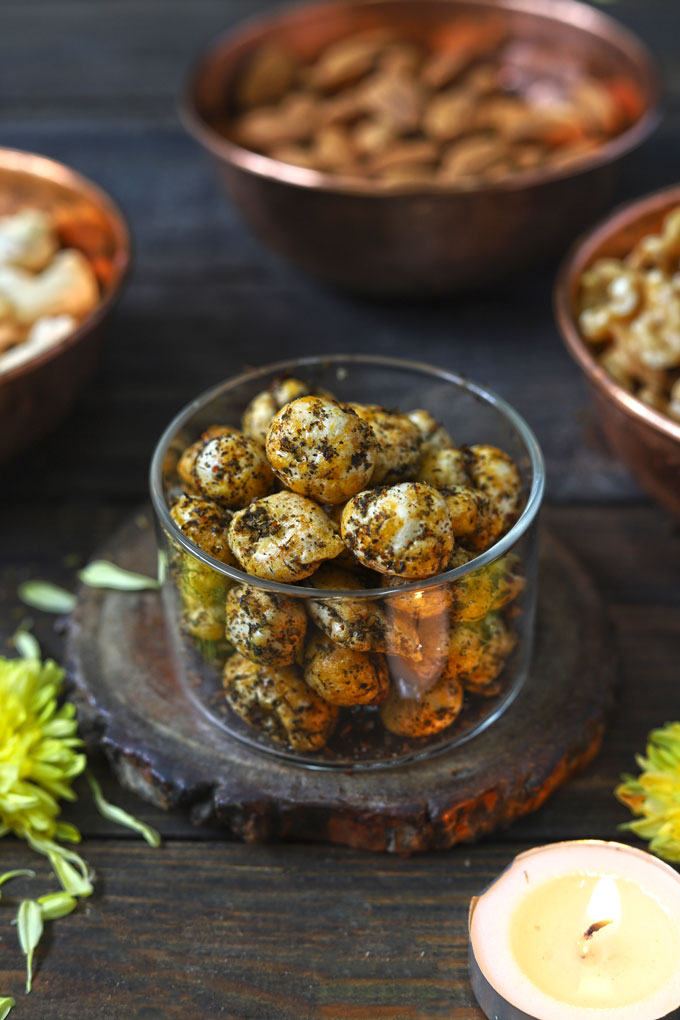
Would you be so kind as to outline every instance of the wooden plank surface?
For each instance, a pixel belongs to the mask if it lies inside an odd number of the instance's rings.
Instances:
[[[182,813],[163,814],[115,787],[104,765],[96,765],[109,797],[162,829],[168,843],[158,852],[97,816],[85,789],[69,814],[86,835],[82,851],[98,872],[97,894],[77,914],[52,926],[40,948],[34,994],[22,996],[22,963],[9,922],[18,896],[39,894],[52,885],[46,866],[39,866],[41,882],[6,887],[0,911],[0,993],[18,997],[17,1020],[154,1020],[191,1016],[206,1020],[385,1020],[478,1019],[467,980],[466,912],[469,899],[525,847],[555,839],[594,836],[613,839],[626,814],[611,792],[651,727],[679,714],[677,661],[680,626],[680,537],[663,511],[650,507],[626,471],[609,456],[590,415],[586,389],[563,349],[552,321],[550,290],[558,258],[494,292],[431,305],[392,305],[339,295],[305,278],[265,249],[241,224],[237,211],[222,198],[202,154],[179,126],[174,105],[183,75],[199,46],[241,18],[279,4],[272,0],[4,0],[0,17],[0,124],[2,143],[60,158],[101,182],[121,203],[133,226],[136,259],[133,277],[112,320],[99,372],[61,429],[0,474],[0,649],[4,651],[19,619],[32,614],[43,647],[58,658],[62,645],[53,619],[28,612],[15,600],[18,581],[39,575],[73,587],[73,556],[82,561],[146,495],[147,466],[154,443],[170,416],[200,390],[248,364],[324,350],[368,351],[425,360],[465,373],[500,390],[532,423],[546,452],[550,506],[545,519],[587,566],[608,605],[621,662],[622,690],[601,754],[589,769],[555,794],[541,811],[481,844],[408,860],[302,845],[247,847],[225,841],[218,831],[193,829]],[[629,25],[654,49],[667,82],[666,120],[652,140],[632,160],[617,190],[617,200],[676,181],[680,164],[680,8],[670,0],[620,0],[604,9]],[[16,840],[0,839],[0,872],[34,859]]]
[[[158,854],[96,815],[83,784],[80,803],[66,813],[86,834],[82,850],[101,875],[96,895],[78,916],[58,922],[41,947],[41,967],[32,998],[21,999],[19,1017],[36,1020],[134,1017],[146,1020],[191,1014],[202,1018],[352,1020],[424,1020],[436,1017],[478,1018],[466,976],[465,914],[468,900],[517,852],[531,845],[564,838],[620,838],[617,827],[628,815],[611,794],[621,772],[633,767],[633,752],[643,747],[647,731],[677,711],[680,537],[670,531],[664,512],[645,506],[609,507],[569,506],[549,509],[545,520],[589,567],[608,603],[622,662],[622,692],[600,755],[588,770],[556,793],[542,810],[478,845],[407,861],[301,845],[258,848],[225,842],[219,831],[193,829],[181,812],[163,814],[116,788],[104,766],[97,768],[109,797],[163,830],[168,845]],[[16,505],[4,530],[0,613],[6,637],[23,611],[16,605],[16,582],[37,573],[70,586],[74,569],[63,564],[64,552],[89,554],[93,538],[103,536],[130,508],[82,506],[73,500],[48,513],[45,507]],[[8,926],[0,945],[0,989],[20,993],[21,963]],[[0,870],[32,862],[29,853],[12,839],[0,841]],[[61,644],[51,618],[41,617],[35,624],[44,647],[58,656]],[[15,903],[8,899],[3,917],[10,918]],[[12,891],[28,896],[26,885]]]
[[[35,991],[18,1005],[16,1017],[38,1017],[42,1020],[116,1020],[133,1016],[142,1020],[194,1017],[237,1020],[423,1020],[479,1017],[467,979],[466,915],[469,901],[523,846],[485,847],[476,854],[474,873],[467,850],[415,859],[371,859],[358,852],[301,847],[244,847],[238,844],[173,843],[157,851],[138,845],[101,840],[87,845],[87,859],[103,877],[101,890],[78,914],[55,923],[39,954]],[[18,994],[23,980],[20,956],[9,935],[0,951],[0,989]],[[0,844],[0,867],[31,862],[30,856],[5,842]],[[15,884],[13,892],[21,895],[49,884],[43,867],[40,882]]]

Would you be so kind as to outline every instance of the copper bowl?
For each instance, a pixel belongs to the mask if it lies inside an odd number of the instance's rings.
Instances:
[[[0,215],[6,215],[22,207],[40,208],[54,215],[58,235],[65,246],[78,248],[89,258],[99,282],[101,298],[95,310],[80,323],[77,328],[60,342],[0,375],[0,461],[7,459],[45,434],[63,417],[93,369],[100,339],[102,323],[118,294],[130,260],[130,237],[123,215],[107,195],[87,179],[62,164],[35,154],[0,148]]]
[[[580,278],[585,268],[598,258],[605,256],[620,258],[626,255],[643,235],[658,232],[666,214],[672,207],[680,205],[680,184],[625,205],[617,210],[574,246],[562,265],[555,286],[554,303],[557,322],[568,350],[589,381],[602,428],[613,450],[630,468],[642,486],[680,519],[680,424],[631,395],[611,377],[598,362],[591,346],[582,337],[577,324],[577,304]]]
[[[181,114],[188,129],[215,160],[225,188],[246,219],[269,244],[308,271],[352,290],[381,295],[418,296],[439,295],[486,283],[520,269],[578,234],[605,206],[621,159],[644,140],[658,121],[659,83],[650,57],[635,37],[604,14],[574,0],[409,0],[342,0],[297,8],[253,22],[221,38],[199,61],[188,84]],[[451,24],[452,16],[497,17],[499,12],[508,19],[510,32],[525,41],[522,60],[529,69],[549,57],[551,67],[565,75],[580,66],[597,75],[624,78],[639,99],[640,116],[628,129],[600,146],[591,155],[569,168],[544,168],[468,192],[440,185],[405,185],[386,190],[381,183],[303,169],[245,150],[219,132],[233,109],[234,85],[245,62],[260,46],[274,41],[307,61],[330,42],[352,32],[389,24],[413,39],[429,39]]]

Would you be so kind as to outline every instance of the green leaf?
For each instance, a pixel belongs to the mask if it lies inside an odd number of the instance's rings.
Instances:
[[[123,569],[105,560],[98,560],[90,563],[78,573],[79,580],[89,586],[99,588],[108,588],[125,591],[132,591],[159,588],[159,580]]]
[[[43,930],[43,922],[40,907],[34,900],[24,900],[20,905],[17,917],[17,925],[19,942],[26,959],[27,974],[26,987],[26,993],[30,992],[32,987],[33,959],[34,952],[40,941]]]
[[[102,816],[120,825],[140,833],[143,837],[152,847],[157,848],[161,843],[161,837],[158,831],[152,827],[142,822],[122,809],[108,802],[104,797],[100,785],[88,769],[85,774],[91,790],[95,804]]]
[[[28,630],[19,628],[15,633],[13,637],[14,647],[22,658],[41,660],[42,656],[40,646],[36,638]]]
[[[56,892],[58,893],[47,894],[38,898],[37,902],[40,908],[41,914],[43,921],[52,921],[68,915],[74,910],[77,905],[77,900],[72,896],[65,892]]]
[[[78,602],[75,595],[49,582],[37,580],[25,582],[19,586],[18,593],[19,599],[26,604],[43,611],[61,614],[71,612]]]
[[[19,877],[35,878],[35,872],[28,869],[16,869],[0,875],[0,887],[6,882]]]
[[[0,997],[0,1020],[6,1020],[7,1017],[15,1004],[15,1000],[10,997]]]
[[[166,551],[160,549],[158,550],[157,565],[157,571],[158,585],[162,586],[166,580],[168,567],[168,559]]]

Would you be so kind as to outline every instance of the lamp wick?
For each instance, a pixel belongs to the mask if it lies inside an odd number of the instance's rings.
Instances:
[[[604,920],[593,922],[584,933],[582,938],[578,944],[581,958],[585,958],[589,952],[589,943],[595,933],[604,927],[614,922],[612,918]]]
[[[584,941],[592,938],[595,933],[607,925],[613,923],[613,918],[605,920],[594,922],[590,925],[584,934]]]

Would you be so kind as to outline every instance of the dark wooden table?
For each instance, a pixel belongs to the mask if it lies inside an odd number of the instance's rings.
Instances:
[[[53,436],[3,469],[0,482],[0,636],[3,652],[18,621],[26,614],[15,596],[18,582],[36,576],[73,586],[73,563],[86,561],[99,542],[145,498],[149,454],[168,418],[194,394],[248,364],[319,351],[366,351],[420,358],[464,373],[497,389],[528,418],[543,445],[548,465],[548,504],[544,519],[588,566],[608,606],[622,662],[622,693],[601,754],[585,773],[555,794],[543,810],[476,846],[462,846],[443,854],[403,859],[311,845],[243,846],[217,832],[193,829],[181,813],[162,814],[115,787],[102,764],[98,769],[110,796],[162,830],[166,844],[157,852],[96,816],[86,794],[68,814],[84,831],[83,853],[98,871],[97,892],[77,914],[54,925],[40,947],[34,993],[24,998],[22,962],[10,922],[17,900],[30,886],[7,888],[0,911],[0,993],[17,997],[16,1020],[149,1020],[179,1017],[240,1020],[414,1020],[479,1017],[467,978],[466,912],[469,900],[518,852],[537,843],[575,837],[615,838],[626,813],[611,793],[652,727],[678,715],[678,654],[680,643],[680,538],[665,513],[652,505],[605,449],[590,416],[585,387],[561,346],[550,313],[551,264],[491,294],[430,305],[388,305],[340,295],[308,280],[261,247],[222,200],[201,154],[178,125],[173,102],[186,66],[196,49],[219,31],[267,5],[261,0],[4,0],[0,14],[0,142],[59,158],[98,180],[117,197],[132,223],[136,252],[133,278],[112,321],[99,372],[71,415]],[[680,178],[680,65],[676,62],[680,15],[675,0],[621,0],[609,9],[648,41],[667,73],[668,101],[663,127],[628,168],[617,197],[642,193]],[[22,844],[0,840],[0,871],[36,862]],[[50,620],[33,615],[44,650],[59,658],[63,641]],[[38,860],[38,870],[48,886],[48,868]]]

